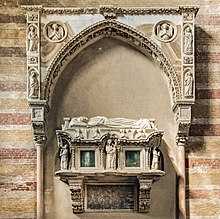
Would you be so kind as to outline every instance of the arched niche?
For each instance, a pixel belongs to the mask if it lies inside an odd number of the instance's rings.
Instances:
[[[173,139],[172,127],[174,116],[170,107],[172,102],[163,72],[153,60],[152,58],[145,55],[133,46],[118,39],[107,37],[99,40],[81,51],[77,56],[73,58],[65,68],[57,83],[52,96],[51,107],[47,125],[51,129],[47,129],[47,133],[48,139],[46,144],[45,159],[45,198],[48,211],[46,218],[81,218],[85,218],[86,214],[76,216],[72,213],[71,206],[71,199],[68,187],[56,177],[51,174],[55,172],[54,157],[58,156],[57,153],[55,130],[63,124],[62,118],[68,115],[70,117],[84,115],[89,117],[99,115],[110,117],[141,118],[142,117],[155,118],[159,128],[164,130],[165,134],[161,149],[163,153],[165,162],[164,166],[166,174],[160,181],[155,183],[153,187],[151,196],[152,204],[151,209],[147,216],[149,218],[170,218],[175,217],[176,195],[175,191],[176,183],[176,172],[170,159],[168,144],[175,146]],[[131,218],[146,218],[146,215],[122,212],[124,213],[118,213]],[[92,214],[94,218],[104,218],[102,213]],[[116,218],[115,213],[109,215],[109,218]]]
[[[184,34],[184,25],[190,25],[192,32],[190,38],[191,46],[194,46],[194,19],[199,7],[188,7],[184,6],[169,8],[125,8],[109,6],[101,6],[98,8],[45,8],[41,6],[25,6],[27,13],[27,31],[30,32],[30,26],[35,25],[38,32],[34,42],[37,44],[37,48],[34,52],[29,47],[32,39],[27,36],[27,73],[33,66],[39,73],[39,83],[34,84],[41,93],[37,99],[27,98],[32,110],[32,121],[34,132],[34,139],[37,149],[37,218],[42,219],[44,216],[44,207],[46,216],[47,216],[51,206],[56,206],[60,211],[53,211],[53,216],[65,209],[66,204],[65,201],[61,204],[58,199],[53,199],[54,192],[52,184],[46,178],[46,190],[44,190],[43,175],[53,179],[53,172],[51,168],[46,168],[53,164],[56,154],[51,146],[56,144],[54,136],[55,129],[61,124],[59,119],[54,118],[55,113],[62,115],[62,106],[66,105],[66,101],[61,99],[62,104],[58,104],[60,108],[56,110],[53,104],[57,104],[60,100],[58,93],[64,91],[59,89],[61,81],[65,81],[66,70],[78,54],[80,54],[88,47],[103,38],[116,38],[129,44],[132,45],[132,50],[137,52],[134,48],[138,49],[138,54],[144,55],[146,60],[150,59],[150,63],[157,69],[155,76],[159,81],[163,79],[163,84],[153,94],[151,98],[161,90],[166,90],[165,95],[167,97],[165,105],[158,109],[167,114],[162,115],[158,112],[158,124],[166,133],[164,140],[164,157],[168,170],[178,174],[177,186],[178,196],[177,202],[178,207],[177,218],[186,218],[185,199],[185,156],[184,147],[187,141],[191,117],[191,106],[194,102],[195,98],[194,64],[194,47],[191,53],[185,53]],[[61,21],[64,14],[74,16],[80,14],[88,14],[98,16],[100,21],[100,16],[103,15],[106,20],[95,23],[83,30],[69,41],[56,55],[47,70],[46,79],[41,63],[41,43],[40,39],[41,33],[41,15],[43,14],[60,16]],[[150,16],[154,17],[158,20],[164,20],[164,15],[175,16],[179,16],[181,24],[181,29],[179,33],[183,40],[178,45],[183,49],[180,55],[182,62],[181,67],[182,74],[177,76],[171,62],[167,58],[165,54],[149,37],[133,28],[118,21],[117,16],[134,16],[132,19],[137,15]],[[184,94],[185,79],[183,75],[187,67],[190,67],[192,73],[191,82],[192,86],[190,96]],[[140,108],[144,105],[141,99],[138,110],[141,115],[146,108]],[[58,186],[58,191],[65,196],[68,196],[63,187]],[[47,138],[48,139],[45,152],[43,147]],[[123,100],[117,102],[120,107]],[[90,214],[90,218],[96,218],[96,216]],[[154,217],[160,218],[158,215],[150,215]],[[165,151],[170,147],[171,151]],[[161,102],[155,100],[156,104]],[[82,105],[77,106],[83,109]],[[158,70],[159,65],[162,70]],[[170,158],[173,160],[171,165]],[[153,92],[147,92],[148,95]],[[46,200],[44,203],[44,194]],[[71,216],[78,219],[77,216]],[[168,182],[164,183],[165,187]],[[156,198],[160,199],[160,195]],[[153,201],[152,208],[155,203]],[[175,145],[175,138],[177,141]]]
[[[181,90],[179,81],[175,71],[171,63],[164,53],[161,50],[157,44],[156,44],[145,35],[144,34],[129,26],[121,23],[115,20],[103,20],[92,25],[82,31],[78,34],[63,47],[57,54],[53,60],[48,68],[46,77],[43,84],[42,93],[42,99],[50,100],[50,96],[59,77],[62,74],[63,70],[70,60],[85,48],[98,40],[102,38],[108,37],[117,38],[130,44],[134,46],[144,54],[152,57],[155,61],[163,70],[163,71],[167,77],[167,82],[171,88],[169,90],[174,104],[177,100],[181,98]]]

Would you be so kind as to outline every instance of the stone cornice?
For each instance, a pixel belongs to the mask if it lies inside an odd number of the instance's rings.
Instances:
[[[200,7],[196,6],[190,6],[168,7],[120,7],[109,5],[102,5],[99,7],[48,7],[44,7],[41,5],[22,5],[22,8],[26,11],[34,12],[39,11],[41,11],[43,15],[44,14],[77,14],[102,14],[106,12],[108,13],[110,12],[119,15],[137,15],[158,14],[177,14],[181,15],[183,13],[193,13],[196,15]]]

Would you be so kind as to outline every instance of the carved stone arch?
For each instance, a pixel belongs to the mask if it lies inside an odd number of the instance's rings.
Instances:
[[[141,52],[146,55],[150,56],[158,63],[165,73],[168,79],[170,90],[170,92],[172,95],[173,104],[175,104],[177,100],[181,100],[181,90],[180,83],[174,68],[172,64],[165,54],[161,51],[160,47],[156,44],[144,34],[132,27],[124,24],[115,20],[103,20],[92,25],[88,27],[82,31],[69,41],[56,55],[48,68],[46,77],[43,83],[42,95],[42,99],[46,100],[49,102],[54,88],[58,79],[66,65],[81,51],[88,46],[97,41],[105,37],[111,37],[116,38],[125,42],[135,47]]]

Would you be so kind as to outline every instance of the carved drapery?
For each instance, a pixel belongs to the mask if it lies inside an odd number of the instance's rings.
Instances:
[[[115,37],[124,41],[132,45],[137,48],[146,55],[150,55],[154,61],[160,65],[167,76],[170,85],[169,87],[173,102],[173,111],[176,116],[176,140],[181,152],[179,153],[181,164],[179,168],[184,188],[185,173],[183,172],[185,152],[181,148],[186,146],[191,120],[191,107],[194,103],[195,97],[195,74],[194,45],[195,41],[194,32],[194,20],[199,8],[192,6],[188,7],[158,8],[128,8],[109,6],[101,6],[97,8],[48,8],[40,6],[24,6],[27,13],[27,74],[28,78],[27,83],[27,98],[32,110],[32,122],[34,133],[34,140],[37,146],[44,145],[46,138],[45,129],[47,129],[45,121],[45,112],[49,112],[50,97],[53,91],[53,84],[56,85],[56,80],[66,65],[74,56],[88,45],[104,37]],[[42,84],[43,77],[41,74],[41,42],[40,38],[41,34],[41,14],[47,15],[58,14],[78,15],[81,14],[101,14],[106,20],[96,23],[86,28],[78,34],[63,47],[57,54],[51,63],[47,70],[47,75]],[[182,50],[181,56],[182,62],[182,73],[181,78],[178,78],[171,62],[157,44],[156,44],[145,35],[134,28],[117,21],[118,17],[126,15],[150,15],[156,15],[178,15],[182,17],[181,34],[182,42],[181,46]],[[62,42],[67,33],[64,25],[56,21],[52,21],[50,28],[54,29],[60,28],[60,34],[62,37],[53,38],[52,35],[48,36],[53,43],[59,43],[59,38]],[[149,148],[145,148],[147,168],[151,169]],[[69,142],[67,137],[68,147],[68,152],[72,154],[76,153],[73,143]],[[104,161],[104,147],[100,147],[100,159],[102,165]],[[38,218],[43,218],[42,206],[38,206]],[[94,139],[100,137],[99,129],[94,130]],[[126,139],[127,134],[123,129],[120,134],[121,138]],[[75,160],[70,160],[72,169],[75,169]],[[143,200],[143,206],[147,209],[147,201]],[[169,30],[174,30],[175,26],[170,25]],[[80,140],[82,132],[76,133]],[[184,216],[184,205],[181,206]],[[39,169],[41,170],[41,176],[43,170],[41,165]],[[55,22],[58,26],[52,26]],[[116,152],[119,153],[120,149],[119,147]],[[42,177],[38,181],[42,183]],[[139,133],[141,137],[144,133]],[[40,196],[43,196],[41,190]],[[166,21],[161,22],[166,24]],[[164,34],[160,33],[161,37]]]

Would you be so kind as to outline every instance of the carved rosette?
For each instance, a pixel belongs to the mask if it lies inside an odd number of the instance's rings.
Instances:
[[[40,57],[40,14],[38,6],[37,8],[36,6],[35,10],[29,11],[27,13],[27,36],[26,34],[27,39],[26,43],[27,57],[27,69],[28,83],[28,87],[27,98],[31,100],[32,99],[40,99],[40,61],[39,63]]]
[[[194,16],[195,16],[194,12],[187,11],[183,11],[182,16],[182,22],[183,20],[182,27],[182,63],[183,61],[182,70],[182,86],[183,98],[185,99],[194,101],[195,97],[195,84],[194,63]]]
[[[140,213],[148,213],[150,209],[150,197],[151,187],[153,182],[154,181],[150,179],[140,178],[138,179],[139,183],[139,206],[138,208]]]

